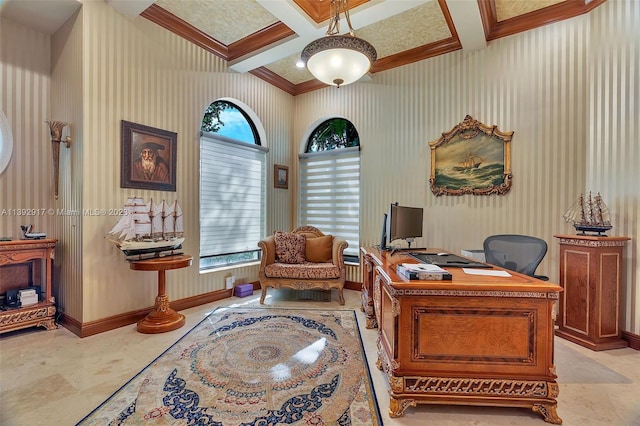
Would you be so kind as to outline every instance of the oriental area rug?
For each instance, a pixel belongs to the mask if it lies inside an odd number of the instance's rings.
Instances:
[[[354,310],[274,309],[234,307],[217,309],[191,330],[81,421],[78,425],[300,425],[382,425]]]

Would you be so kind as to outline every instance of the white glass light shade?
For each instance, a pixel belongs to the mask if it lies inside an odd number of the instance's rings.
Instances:
[[[328,85],[341,86],[355,82],[368,72],[376,58],[377,54],[373,46],[364,40],[350,35],[330,35],[312,42],[303,49],[301,56],[309,71],[313,74],[315,78]]]

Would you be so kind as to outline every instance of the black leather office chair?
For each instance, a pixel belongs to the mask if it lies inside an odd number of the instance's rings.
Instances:
[[[486,262],[490,264],[521,273],[543,280],[547,281],[549,277],[535,274],[536,269],[546,254],[547,250],[547,243],[542,239],[530,236],[511,234],[491,235],[484,240],[483,245]]]

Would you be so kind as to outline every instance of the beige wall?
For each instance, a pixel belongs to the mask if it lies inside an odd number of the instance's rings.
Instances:
[[[559,282],[559,247],[554,235],[576,232],[561,217],[582,191],[600,191],[613,213],[613,229],[610,235],[624,235],[632,238],[625,251],[623,329],[638,334],[640,330],[640,277],[638,273],[637,242],[640,238],[640,203],[637,186],[640,181],[639,150],[640,129],[638,125],[640,91],[638,72],[640,65],[640,3],[629,1],[609,1],[590,14],[491,42],[484,50],[473,52],[457,52],[374,75],[373,82],[352,85],[338,89],[328,88],[296,97],[294,149],[297,154],[303,146],[301,139],[307,127],[320,118],[337,114],[354,122],[361,138],[361,243],[377,244],[382,216],[391,202],[425,207],[425,237],[416,242],[417,246],[441,247],[454,250],[481,248],[484,237],[497,233],[522,233],[542,237],[549,245],[549,252],[538,271]],[[515,131],[512,143],[513,187],[505,196],[434,196],[429,188],[430,151],[428,144],[463,120],[467,114],[488,125],[497,125],[501,131]]]
[[[44,121],[49,119],[50,67],[50,43],[47,35],[26,28],[9,20],[0,19],[0,105],[12,128],[13,138],[13,155],[6,169],[0,176],[0,211],[7,210],[0,218],[0,236],[21,236],[20,225],[33,224],[35,230],[49,232],[54,222],[54,216],[46,214],[46,209],[51,208],[52,180],[52,164],[51,147],[48,128]],[[11,209],[40,209],[45,208],[45,213],[26,217],[16,214]]]
[[[266,132],[270,163],[289,164],[287,147],[290,143],[289,118],[293,109],[293,97],[252,76],[228,73],[224,61],[191,44],[143,18],[127,19],[103,3],[91,3],[83,5],[84,43],[83,93],[84,97],[83,208],[104,209],[121,207],[127,196],[134,194],[146,198],[179,199],[184,211],[187,240],[184,245],[185,252],[197,256],[199,244],[198,232],[199,204],[199,127],[204,110],[214,100],[221,97],[235,98],[250,106],[261,120]],[[130,271],[118,250],[103,238],[116,221],[111,217],[91,217],[83,219],[83,321],[89,321],[148,306],[157,291],[155,274]],[[177,193],[120,188],[120,119],[177,132]],[[194,267],[170,272],[168,277],[171,299],[178,299],[222,289],[228,272],[199,274],[196,260]],[[257,267],[244,267],[234,272],[237,278],[257,279]],[[271,215],[270,226],[289,227],[289,214]],[[268,195],[270,200],[284,194],[275,194],[270,184]],[[280,204],[286,213],[289,200],[283,199]]]
[[[0,178],[0,206],[14,207],[52,206],[50,157],[35,156],[41,166],[32,174],[26,169],[28,154],[46,149],[48,138],[43,122],[49,112],[37,99],[51,97],[51,110],[62,114],[54,119],[71,121],[74,144],[68,157],[61,204],[86,208],[117,208],[131,191],[119,188],[120,152],[119,124],[122,119],[178,132],[178,192],[135,191],[136,196],[179,198],[186,211],[187,252],[198,255],[198,124],[204,107],[218,97],[232,97],[250,105],[262,120],[268,136],[269,162],[291,166],[292,176],[290,190],[275,190],[268,184],[268,231],[291,228],[295,223],[296,160],[306,128],[320,118],[341,115],[352,121],[360,132],[362,147],[361,240],[363,244],[377,244],[382,213],[391,201],[426,207],[425,236],[417,245],[441,246],[457,251],[464,248],[479,248],[486,235],[503,232],[526,233],[545,238],[551,249],[539,271],[558,281],[558,246],[552,235],[574,232],[561,216],[582,190],[600,191],[613,210],[613,234],[631,236],[626,255],[623,329],[640,335],[640,303],[636,241],[640,238],[637,158],[639,86],[637,82],[640,53],[640,6],[632,1],[609,1],[590,14],[492,42],[482,51],[453,53],[374,75],[373,81],[336,89],[328,88],[293,98],[252,76],[228,73],[224,62],[141,18],[127,19],[102,3],[85,3],[79,15],[52,37],[51,48],[47,37],[14,24],[2,24],[3,108],[13,126],[17,154]],[[77,221],[45,218],[33,220],[60,233],[65,248],[60,280],[63,308],[78,321],[87,322],[149,306],[155,295],[155,276],[129,270],[120,253],[102,238],[114,223],[111,217],[84,217]],[[512,147],[513,188],[504,196],[433,197],[429,189],[430,156],[428,144],[468,115],[506,131],[515,131]],[[171,299],[188,297],[224,288],[225,271],[200,276],[196,267],[168,273]],[[46,57],[51,49],[52,67],[15,60],[23,48],[38,49]],[[14,234],[18,219],[0,218],[0,234]],[[6,74],[19,83],[9,101],[4,95]],[[257,268],[251,267],[233,271],[236,276],[256,280]],[[64,106],[59,97],[76,101],[81,96],[82,112]],[[21,49],[4,49],[8,35]]]
[[[56,212],[54,226],[57,240],[54,283],[54,293],[60,310],[72,318],[81,319],[83,302],[82,269],[83,254],[82,247],[82,217],[65,213],[69,211],[82,211],[82,190],[83,186],[82,171],[84,167],[82,162],[83,142],[83,121],[82,66],[84,55],[82,50],[83,44],[82,21],[79,10],[65,24],[51,40],[51,70],[50,113],[52,118],[70,123],[64,130],[71,138],[71,148],[60,148],[59,198],[52,201]]]
[[[267,170],[271,178],[273,163],[290,165],[292,97],[253,76],[228,73],[225,62],[142,18],[127,19],[102,2],[89,2],[51,38],[8,21],[2,21],[2,71],[10,77],[3,80],[3,107],[12,126],[16,143],[14,157],[7,171],[0,176],[0,206],[5,208],[104,209],[120,208],[128,195],[179,200],[185,212],[186,252],[198,256],[198,214],[199,126],[204,109],[219,97],[234,98],[248,105],[261,119],[267,135],[266,145],[269,149]],[[131,271],[120,252],[103,237],[117,221],[116,217],[53,215],[33,218],[34,225],[60,240],[56,260],[59,277],[56,293],[61,310],[74,319],[84,323],[151,306],[157,291],[156,274]],[[120,119],[178,132],[177,189],[175,193],[120,188]],[[239,279],[257,280],[257,266],[199,275],[196,260],[193,267],[168,273],[170,295],[174,300],[224,289],[224,279],[232,273]],[[55,112],[55,119],[71,122],[72,149],[62,151],[61,196],[54,201],[48,130],[43,121]],[[268,230],[287,229],[292,226],[291,191],[275,190],[269,183],[267,193],[269,201]],[[0,234],[19,236],[14,230],[22,221],[13,216],[0,219]]]

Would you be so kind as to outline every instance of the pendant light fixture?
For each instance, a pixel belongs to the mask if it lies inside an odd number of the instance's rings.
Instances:
[[[310,43],[304,48],[301,54],[301,60],[315,78],[326,84],[338,87],[352,83],[358,80],[369,71],[377,56],[375,48],[368,42],[356,36],[351,24],[349,16],[348,0],[330,0],[330,20],[328,29],[325,36]],[[340,35],[340,12],[342,8],[349,28],[348,34]]]

